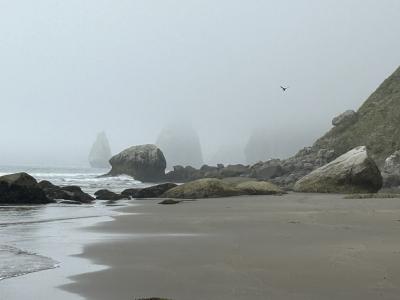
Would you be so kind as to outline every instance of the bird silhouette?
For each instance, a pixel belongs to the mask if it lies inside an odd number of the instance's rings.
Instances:
[[[280,86],[283,92],[287,92],[285,91],[290,87],[286,87]]]

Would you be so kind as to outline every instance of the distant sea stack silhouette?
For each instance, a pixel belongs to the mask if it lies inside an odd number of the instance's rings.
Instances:
[[[171,168],[177,165],[182,165],[184,166],[189,165],[195,167],[200,167],[203,163],[203,158],[200,141],[197,132],[188,124],[183,122],[179,123],[170,124],[161,131],[157,139],[156,144],[164,153],[167,163],[167,167]]]
[[[252,133],[245,147],[244,152],[246,159],[247,163],[252,164],[256,163],[260,161],[265,161],[275,157],[274,145],[274,141],[267,135],[268,131],[261,129],[255,129]]]
[[[377,162],[378,166],[382,167],[386,158],[396,151],[400,149],[400,66],[391,76],[387,78],[367,100],[362,105],[357,112],[348,111],[334,119],[334,127],[323,136],[316,141],[312,148],[323,149],[334,149],[336,156],[343,154],[357,146],[364,145],[366,146],[371,157]],[[338,120],[344,120],[339,123]]]
[[[106,132],[102,132],[97,135],[97,136],[96,140],[93,145],[90,152],[88,160],[91,167],[96,168],[109,168],[110,166],[109,159],[110,161],[111,155],[112,156],[110,147],[109,142],[105,133]]]

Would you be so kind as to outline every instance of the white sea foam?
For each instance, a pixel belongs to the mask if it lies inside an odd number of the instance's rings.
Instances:
[[[0,245],[0,280],[18,276],[26,274],[43,270],[50,269],[58,267],[59,263],[50,258],[16,248],[11,246],[5,245]]]
[[[54,184],[60,186],[76,185],[81,187],[86,192],[92,194],[99,189],[109,189],[116,192],[120,192],[126,188],[144,187],[148,185],[135,180],[131,176],[124,175],[113,177],[98,177],[108,172],[109,171],[106,169],[76,168],[54,168],[32,167],[8,167],[0,166],[0,176],[17,172],[26,172],[35,177],[38,181],[45,180],[49,181]]]

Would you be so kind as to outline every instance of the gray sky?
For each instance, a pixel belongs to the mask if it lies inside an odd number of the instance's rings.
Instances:
[[[206,157],[223,145],[244,144],[254,128],[265,128],[274,134],[301,136],[300,147],[310,143],[329,128],[333,116],[347,109],[356,109],[377,86],[386,77],[398,67],[400,60],[400,0],[300,0],[294,1],[240,0],[157,0],[128,1],[118,0],[41,0],[0,0],[0,103],[1,115],[0,164],[78,164],[86,162],[88,151],[98,131],[106,130],[114,153],[130,145],[154,142],[159,132],[166,123],[183,118],[191,121],[199,133]],[[291,88],[284,95],[278,87],[283,83]]]

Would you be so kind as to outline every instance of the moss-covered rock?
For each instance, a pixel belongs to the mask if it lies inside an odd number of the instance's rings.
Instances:
[[[214,178],[205,178],[186,183],[171,189],[164,193],[163,197],[170,198],[192,199],[203,198],[226,197],[240,195],[240,191],[234,187],[226,183],[221,180]]]
[[[252,181],[243,178],[240,180],[222,180],[214,178],[205,178],[186,183],[167,191],[163,196],[169,198],[194,199],[201,198],[207,198],[226,197],[242,195],[274,195],[283,194],[284,192],[272,183],[261,181]]]
[[[265,181],[246,181],[241,183],[240,183],[235,187],[238,189],[244,194],[249,195],[281,195],[286,193],[277,186],[269,182]]]

